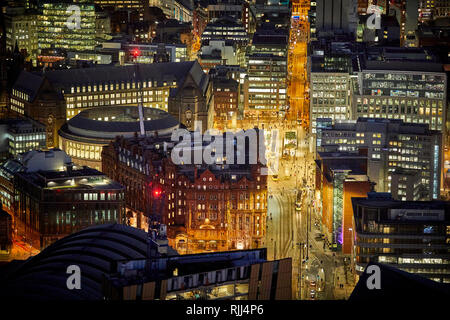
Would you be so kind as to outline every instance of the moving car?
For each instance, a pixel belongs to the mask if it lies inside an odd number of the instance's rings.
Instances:
[[[274,181],[278,181],[278,175],[272,175],[272,180]]]

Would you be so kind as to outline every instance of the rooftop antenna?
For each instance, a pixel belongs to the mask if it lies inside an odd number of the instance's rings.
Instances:
[[[137,58],[140,54],[139,48],[138,50],[137,48],[133,50],[132,55],[134,56],[135,60],[135,68],[134,77],[137,81],[137,85],[139,89],[138,107],[139,117],[140,131],[140,135],[144,137],[146,136],[144,124],[143,105],[143,86],[141,86],[141,79],[139,69],[139,63],[137,62]]]

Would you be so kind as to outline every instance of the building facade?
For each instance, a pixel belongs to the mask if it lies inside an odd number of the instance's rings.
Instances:
[[[7,159],[16,157],[20,153],[21,153],[36,149],[46,149],[46,129],[44,125],[31,119],[5,119],[0,121],[0,161],[3,161]]]
[[[208,128],[209,107],[212,103],[209,79],[195,60],[190,62],[144,64],[137,66],[109,66],[51,71],[37,74],[23,71],[20,75],[14,86],[10,100],[9,109],[15,113],[27,116],[46,125],[47,131],[47,147],[59,146],[58,131],[65,122],[84,110],[97,107],[112,106],[137,106],[140,101],[146,107],[161,109],[168,112],[191,129],[195,120],[201,121],[204,129]]]
[[[267,254],[266,249],[249,250],[225,252],[221,253],[210,253],[156,258],[155,262],[160,266],[165,265],[165,269],[158,268],[157,277],[151,275],[139,265],[145,265],[146,260],[131,260],[127,267],[125,261],[119,264],[116,272],[108,276],[103,289],[106,300],[194,300],[198,299],[207,300],[290,300],[292,293],[292,262],[291,258],[272,261],[267,261]],[[128,272],[140,274],[139,281],[144,284],[138,288],[136,281],[130,277],[122,276]]]
[[[85,110],[71,119],[58,131],[59,137],[59,147],[72,157],[73,162],[77,165],[82,166],[87,166],[102,171],[101,160],[102,147],[109,144],[117,136],[122,136],[126,138],[130,138],[141,132],[138,107],[126,106],[109,106]],[[143,120],[144,131],[146,135],[170,136],[179,126],[179,122],[166,112],[160,109],[148,108],[143,108]]]
[[[439,130],[445,134],[447,90],[447,78],[441,64],[434,62],[424,49],[407,49],[382,47],[369,49],[364,59],[360,61],[362,66],[358,76],[357,82],[353,98],[352,114],[354,119],[361,117],[400,119],[406,122],[424,124],[428,124],[431,130]]]
[[[318,168],[316,176],[316,187],[320,194],[321,205],[308,210],[315,210],[320,211],[322,222],[322,231],[325,237],[325,241],[331,250],[338,251],[347,254],[351,253],[351,236],[352,221],[351,198],[357,196],[364,196],[371,190],[372,184],[367,175],[367,155],[362,153],[360,154],[355,154],[344,152],[337,153],[319,152],[317,162]],[[310,215],[314,214],[310,211]]]
[[[252,45],[248,47],[246,56],[248,75],[248,89],[246,93],[244,109],[244,113],[246,117],[257,118],[276,118],[286,111],[288,99],[287,98],[287,53],[288,35],[285,29],[276,29],[271,26],[267,26],[257,30],[253,37]]]
[[[39,50],[46,49],[64,49],[68,51],[93,51],[95,46],[96,26],[96,20],[94,2],[90,0],[79,0],[75,2],[47,2],[42,4],[42,14],[38,16],[37,26],[38,36],[38,42]],[[78,9],[80,16],[79,24],[74,16],[79,13],[72,6],[76,5]]]
[[[33,11],[26,11],[25,8],[19,7],[7,7],[5,17],[4,15],[5,26],[6,46],[6,50],[13,52],[17,44],[19,52],[26,52],[25,59],[32,62],[35,66],[36,64],[38,49],[37,22],[37,12]]]
[[[406,123],[401,120],[360,118],[356,121],[337,123],[330,128],[321,129],[321,150],[330,151],[334,150],[356,152],[364,149],[368,149],[368,175],[375,184],[375,190],[379,192],[390,192],[395,199],[413,201],[438,199],[440,194],[441,173],[442,161],[442,134],[437,131],[429,130],[427,125],[421,124]]]
[[[354,223],[352,240],[354,238],[352,254],[353,258],[352,264],[357,274],[361,274],[369,261],[392,265],[407,272],[414,273],[438,282],[450,283],[450,267],[449,242],[450,228],[449,203],[441,201],[429,201],[425,202],[413,201],[398,201],[391,198],[386,194],[369,193],[367,197],[356,197],[352,199]]]
[[[169,244],[181,253],[189,253],[250,248],[258,248],[263,246],[267,208],[267,176],[261,174],[262,167],[258,165],[236,165],[176,164],[172,161],[171,154],[173,146],[165,141],[155,137],[151,138],[117,139],[103,150],[102,159],[103,169],[106,174],[126,186],[127,209],[136,221],[136,226],[144,229],[148,219],[155,216],[163,223],[168,225]],[[193,148],[206,148],[195,142]]]
[[[65,168],[55,168],[51,170],[45,170],[51,160],[55,155],[55,150],[40,153],[41,157],[33,159],[32,163],[26,162],[27,170],[19,171],[14,175],[15,219],[15,226],[19,234],[25,235],[32,242],[34,247],[44,248],[53,242],[75,232],[92,225],[110,223],[125,223],[124,203],[125,205],[124,188],[118,183],[113,181],[99,171],[86,167],[78,168],[65,161]],[[32,168],[36,166],[43,170],[36,170]],[[48,163],[40,165],[44,161]]]

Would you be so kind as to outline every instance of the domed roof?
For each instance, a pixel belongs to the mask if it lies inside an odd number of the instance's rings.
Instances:
[[[102,286],[103,274],[115,272],[115,262],[128,259],[141,259],[147,257],[147,233],[142,230],[119,224],[108,224],[86,228],[79,232],[70,235],[54,243],[35,256],[16,266],[12,263],[11,267],[7,265],[0,269],[0,297],[13,298],[24,298],[36,300],[97,300],[102,299]],[[81,289],[68,290],[66,283],[67,279],[71,275],[66,273],[67,267],[71,265],[76,265],[80,267],[81,273]]]

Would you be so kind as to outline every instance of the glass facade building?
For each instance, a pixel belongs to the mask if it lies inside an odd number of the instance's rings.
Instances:
[[[440,159],[442,144],[441,145],[442,135],[437,131],[429,130],[427,125],[405,123],[400,120],[360,118],[356,121],[349,121],[341,123],[337,123],[330,128],[321,129],[321,150],[330,152],[334,150],[356,152],[361,149],[368,149],[368,174],[371,180],[376,183],[375,189],[379,192],[392,192],[394,198],[401,200],[426,200],[437,199],[439,195],[441,172],[441,164]]]
[[[446,73],[426,72],[421,71],[365,70],[359,74],[358,80],[359,88],[358,87],[359,94],[354,96],[354,108],[353,112],[355,117],[389,118],[394,119],[400,119],[406,122],[428,124],[432,130],[445,130],[446,87]]]
[[[94,3],[89,0],[79,0],[75,2],[48,2],[43,4],[42,14],[38,16],[38,40],[39,50],[51,48],[62,49],[69,51],[90,51],[94,50],[95,44],[96,29],[95,24],[95,14]],[[79,17],[77,17],[78,12],[72,8],[79,7]]]
[[[369,261],[392,265],[407,272],[414,273],[438,282],[450,283],[450,257],[449,253],[450,241],[449,202],[437,201],[421,202],[392,200],[388,194],[369,193],[367,198],[353,198],[354,231],[353,264],[357,273],[361,274]]]

